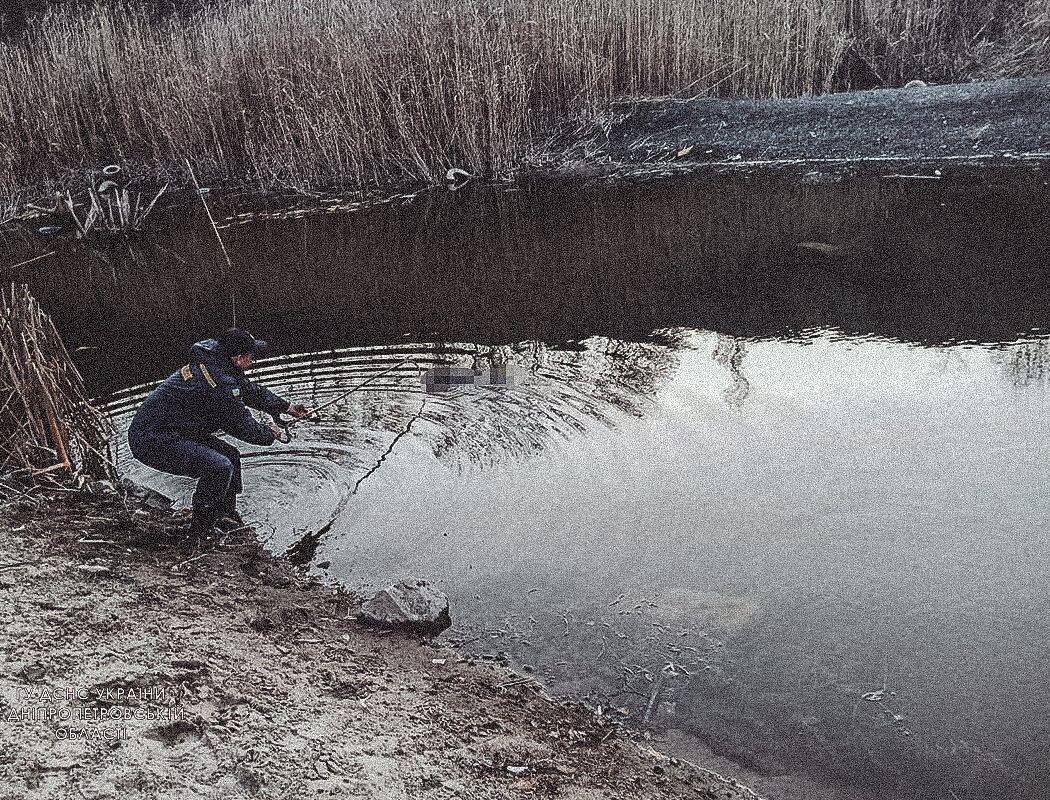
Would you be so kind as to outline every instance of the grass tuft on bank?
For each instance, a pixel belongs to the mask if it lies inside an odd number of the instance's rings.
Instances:
[[[841,89],[899,85],[911,77],[935,81],[1033,73],[1050,67],[1050,10],[1036,0],[625,0],[612,4],[599,0],[217,0],[198,12],[162,18],[128,0],[99,1],[85,6],[61,6],[29,21],[24,31],[0,45],[0,186],[11,192],[62,180],[71,173],[116,161],[135,161],[172,170],[188,158],[207,181],[253,182],[264,188],[321,186],[364,189],[439,181],[452,166],[478,174],[506,174],[542,145],[542,134],[558,123],[579,118],[616,100],[658,96],[786,97]]]

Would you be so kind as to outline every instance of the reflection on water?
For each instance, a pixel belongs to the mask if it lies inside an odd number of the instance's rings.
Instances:
[[[600,335],[619,341],[647,341],[653,331],[685,326],[743,339],[796,335],[808,329],[836,329],[855,335],[875,334],[913,342],[1010,341],[1042,324],[1050,294],[1050,272],[1032,267],[1050,261],[1050,188],[1039,175],[1014,181],[981,183],[855,179],[820,185],[797,185],[771,178],[726,178],[619,186],[539,185],[516,190],[478,185],[453,194],[441,191],[355,213],[264,219],[222,231],[235,265],[231,278],[196,198],[153,216],[154,231],[106,246],[88,246],[65,233],[50,237],[7,227],[0,232],[5,264],[58,249],[59,257],[28,264],[9,277],[27,280],[70,340],[82,348],[77,362],[100,394],[159,377],[181,358],[190,344],[229,320],[229,281],[235,291],[240,322],[289,353],[410,341],[495,343],[536,341],[558,344]],[[227,211],[240,211],[231,197]]]
[[[1045,340],[1019,343],[1002,347],[997,353],[997,360],[1011,377],[1017,386],[1027,386],[1033,383],[1040,383],[1045,382],[1050,374],[1050,350]]]
[[[402,361],[399,367],[300,426],[291,445],[246,449],[247,515],[275,551],[295,551],[352,587],[425,576],[452,594],[457,636],[479,651],[505,651],[551,683],[640,728],[689,734],[763,774],[758,787],[770,798],[1041,798],[1047,796],[1048,609],[1047,370],[1050,297],[1048,187],[1038,175],[1002,182],[853,180],[799,187],[773,179],[730,178],[621,186],[470,187],[454,194],[433,193],[354,213],[251,214],[227,199],[225,240],[233,255],[240,321],[287,353],[259,364],[253,375],[273,389],[315,407]],[[169,226],[104,250],[8,228],[2,233],[6,264],[54,247],[61,255],[20,271],[56,319],[94,391],[123,426],[149,386],[183,363],[189,343],[226,325],[228,294],[215,241],[193,202],[167,211]],[[485,373],[509,364],[519,377],[511,387],[471,385],[427,395],[419,374],[438,365]],[[135,466],[119,441],[121,465],[184,502],[187,484]]]
[[[733,406],[741,406],[747,399],[751,386],[740,367],[747,352],[747,343],[729,336],[719,335],[713,355],[715,362],[724,367],[729,371],[732,377],[732,385],[723,392],[723,396],[727,403]]]
[[[1002,374],[1001,355],[1046,343],[1042,339],[996,348],[965,346],[937,349],[813,332],[799,340],[747,342],[749,398],[742,406],[726,395],[725,337],[695,332],[681,344],[678,370],[642,418],[624,417],[615,430],[597,429],[575,445],[464,477],[428,466],[427,457],[407,455],[383,477],[391,491],[364,492],[320,554],[350,584],[419,573],[439,577],[459,612],[459,634],[483,650],[505,650],[560,690],[582,696],[639,726],[683,728],[762,773],[777,775],[803,767],[851,784],[850,796],[864,796],[863,787],[892,787],[871,796],[928,798],[951,788],[960,797],[1041,797],[1050,777],[1040,762],[1037,728],[1050,673],[1041,658],[1049,609],[1043,588],[1050,562],[1041,544],[1041,522],[1050,511],[1046,387],[1016,387]],[[765,788],[778,797],[783,786],[772,779]]]

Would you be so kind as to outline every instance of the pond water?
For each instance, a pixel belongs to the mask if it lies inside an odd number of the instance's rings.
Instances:
[[[58,242],[59,257],[20,270],[60,326],[89,383],[121,428],[150,385],[183,364],[187,345],[227,323],[233,285],[240,319],[280,353],[257,366],[253,377],[291,398],[315,406],[382,372],[366,389],[341,398],[286,445],[246,447],[246,515],[274,551],[292,551],[350,588],[375,588],[400,577],[426,578],[451,595],[455,626],[445,636],[484,657],[506,657],[562,694],[580,697],[682,753],[702,753],[773,798],[1042,798],[1050,792],[1048,549],[1050,306],[1048,185],[1038,173],[992,179],[960,174],[943,180],[716,178],[621,185],[481,186],[427,193],[365,210],[333,202],[273,215],[226,198],[223,236],[235,264],[227,276],[213,236],[188,200],[157,217],[151,234],[103,247],[9,231],[5,242],[12,262]],[[511,385],[471,385],[428,394],[419,375],[437,364],[473,368],[482,378],[506,367]],[[190,487],[135,464],[118,438],[118,460],[134,476],[184,501]]]

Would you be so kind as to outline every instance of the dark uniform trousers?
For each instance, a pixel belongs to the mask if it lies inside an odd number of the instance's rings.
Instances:
[[[232,510],[236,501],[236,495],[242,491],[240,454],[237,448],[213,435],[209,435],[198,441],[185,438],[157,438],[147,434],[129,436],[129,444],[136,459],[149,466],[167,473],[199,479],[192,503],[195,512],[206,514]]]

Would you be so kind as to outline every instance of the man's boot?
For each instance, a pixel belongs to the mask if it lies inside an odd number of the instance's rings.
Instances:
[[[192,515],[188,533],[189,538],[204,539],[213,535],[215,531],[215,525],[221,512],[213,510],[206,511],[194,509]]]
[[[244,521],[236,507],[236,494],[230,494],[224,501],[218,522],[219,527],[225,530],[231,530],[244,526]]]

